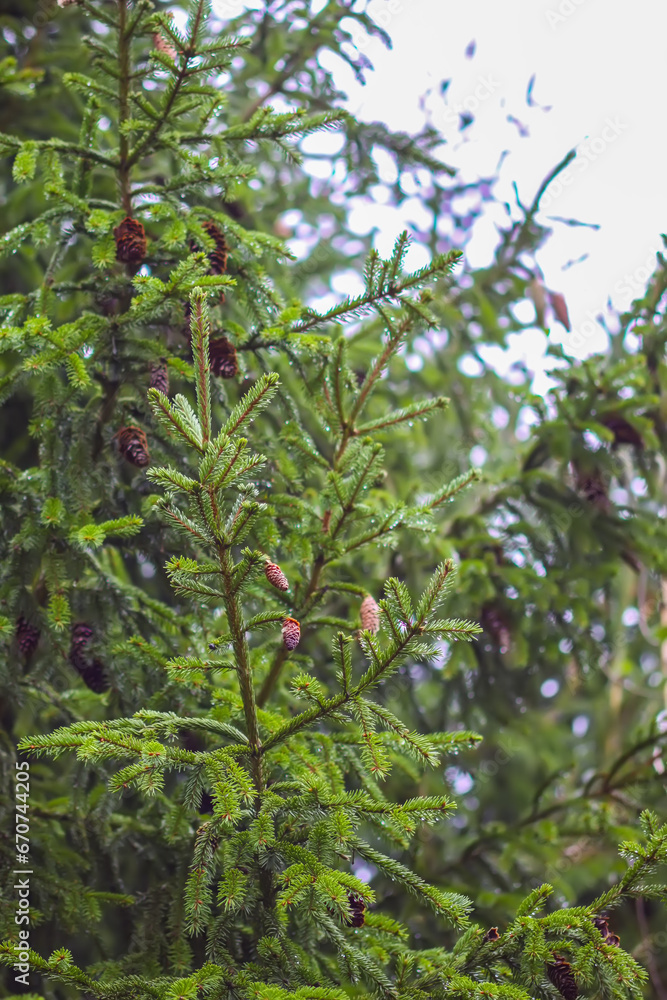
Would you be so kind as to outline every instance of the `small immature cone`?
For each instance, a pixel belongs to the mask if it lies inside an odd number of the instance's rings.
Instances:
[[[154,48],[159,52],[167,56],[173,60],[177,57],[177,52],[172,43],[167,40],[159,33],[153,33],[153,40]]]
[[[287,591],[289,588],[289,583],[284,573],[278,565],[267,560],[265,564],[265,574],[268,581],[276,588],[281,591]]]
[[[282,630],[283,644],[288,651],[292,651],[298,646],[300,639],[300,625],[298,621],[292,618],[288,617],[284,619]]]
[[[150,455],[148,449],[146,435],[140,427],[133,425],[122,427],[117,434],[119,451],[128,462],[140,468],[147,466],[150,462]]]
[[[547,966],[547,973],[550,980],[565,1000],[576,1000],[578,993],[578,989],[576,983],[570,964],[561,957],[557,957],[554,963]]]
[[[486,604],[481,608],[480,619],[480,623],[485,630],[498,646],[499,651],[501,655],[507,653],[511,646],[511,633],[509,627],[509,621],[500,608],[493,604]]]
[[[16,622],[16,628],[15,635],[20,651],[25,657],[29,657],[34,651],[39,641],[40,635],[40,631],[36,626],[32,625],[21,615]]]
[[[142,262],[146,254],[147,242],[143,225],[137,220],[127,216],[113,231],[116,244],[116,256],[118,261],[135,264]]]
[[[371,595],[367,595],[363,600],[360,607],[360,618],[362,629],[375,634],[379,631],[380,623],[380,610],[376,602]]]
[[[227,379],[235,377],[238,372],[238,361],[235,347],[230,342],[226,337],[209,340],[210,369],[213,374]]]
[[[562,294],[553,292],[549,292],[549,302],[556,318],[565,328],[567,332],[571,332],[571,327],[566,300]]]
[[[165,395],[169,395],[169,376],[167,366],[165,362],[161,362],[151,364],[150,369],[150,379],[149,388],[154,388]]]

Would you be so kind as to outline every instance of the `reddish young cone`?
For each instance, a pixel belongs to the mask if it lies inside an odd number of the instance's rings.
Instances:
[[[225,378],[234,378],[238,372],[238,362],[235,348],[226,337],[211,339],[209,345],[210,369],[213,374]]]
[[[121,428],[117,434],[119,451],[128,462],[140,468],[147,466],[150,462],[150,455],[148,449],[146,436],[143,430],[139,427],[134,425],[129,425]]]
[[[40,635],[40,631],[36,626],[32,625],[21,615],[16,621],[16,628],[15,635],[20,651],[25,657],[29,657],[34,651],[39,641]]]
[[[119,261],[136,264],[142,262],[146,254],[147,243],[143,225],[137,220],[127,216],[113,231],[116,244],[116,256]]]
[[[155,50],[169,57],[170,59],[175,60],[177,56],[177,50],[170,40],[164,37],[159,32],[153,33],[153,43]]]
[[[292,618],[286,617],[283,623],[282,630],[283,644],[288,651],[292,651],[298,646],[300,639],[300,625],[298,621]]]
[[[360,607],[360,618],[362,629],[375,634],[379,631],[380,623],[380,610],[376,602],[371,595],[367,595],[363,600]]]
[[[287,591],[289,588],[289,583],[284,573],[278,565],[268,560],[265,565],[265,574],[268,581],[276,588],[281,591]]]

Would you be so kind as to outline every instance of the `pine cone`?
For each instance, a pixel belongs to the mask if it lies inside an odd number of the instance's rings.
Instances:
[[[360,607],[360,618],[362,629],[375,634],[379,631],[380,623],[380,610],[375,600],[371,595],[367,595],[363,600]]]
[[[85,654],[85,649],[93,637],[93,629],[85,623],[80,622],[71,627],[71,643],[69,657],[70,663],[79,675],[88,688],[95,693],[101,694],[110,687],[104,664],[98,659],[88,660]]]
[[[491,927],[485,934],[482,939],[482,943],[486,943],[500,939],[500,935],[497,927]]]
[[[620,937],[611,931],[608,925],[607,919],[603,917],[594,917],[592,923],[599,930],[606,944],[613,946],[618,946],[620,943]]]
[[[608,497],[607,484],[601,470],[597,468],[585,470],[573,460],[572,465],[575,477],[575,485],[577,490],[582,493],[588,502],[603,512],[608,513],[612,507]]]
[[[234,378],[238,372],[238,362],[235,348],[226,337],[210,340],[209,345],[210,367],[212,373],[223,378]]]
[[[149,388],[154,388],[165,395],[169,395],[169,379],[168,368],[165,362],[161,362],[150,364],[150,379]]]
[[[227,269],[228,256],[229,248],[224,235],[217,225],[212,221],[207,221],[202,223],[202,227],[215,243],[215,248],[207,255],[210,262],[212,274],[217,275],[225,274]]]
[[[267,560],[265,567],[265,574],[268,581],[276,588],[281,591],[287,591],[289,588],[289,583],[284,573],[278,565]]]
[[[211,219],[202,223],[202,227],[213,241],[215,245],[213,250],[207,254],[210,266],[210,273],[213,275],[221,275],[226,273],[227,267],[229,248],[224,234],[220,229]],[[190,246],[192,251],[196,252],[198,248],[197,243],[191,242]],[[225,294],[221,291],[220,298],[220,302],[225,303]]]
[[[576,983],[570,964],[561,957],[555,956],[556,960],[554,963],[547,966],[547,972],[549,979],[563,997],[567,1000],[576,1000],[578,993],[578,989]]]
[[[641,451],[644,447],[644,442],[642,437],[635,427],[620,414],[611,413],[606,415],[601,418],[601,423],[613,432],[614,438],[612,446],[615,450],[620,444],[629,444]]]
[[[136,264],[142,262],[146,254],[147,243],[143,225],[137,220],[127,216],[113,231],[116,244],[116,256],[118,261]]]
[[[288,651],[292,651],[298,646],[300,639],[300,625],[298,621],[292,618],[286,617],[283,623],[282,630],[283,642],[285,647]]]
[[[16,628],[15,635],[21,654],[26,657],[30,657],[36,648],[40,637],[40,631],[36,626],[32,625],[21,615],[16,621]]]
[[[511,635],[509,627],[509,622],[502,610],[495,605],[491,604],[487,604],[482,607],[480,614],[480,623],[485,631],[494,641],[497,645],[501,654],[507,653],[511,645]]]
[[[110,685],[104,664],[98,659],[94,659],[91,663],[87,664],[83,670],[78,670],[83,681],[89,689],[95,693],[100,694],[109,689]]]
[[[350,926],[359,928],[364,925],[365,919],[365,914],[366,906],[363,900],[356,898],[349,894],[348,895],[348,901],[350,906],[351,914],[349,921]]]
[[[71,629],[71,648],[80,652],[88,645],[94,634],[93,629],[85,623],[80,622],[73,625]]]
[[[122,429],[117,433],[119,451],[128,462],[140,468],[147,466],[150,462],[150,457],[148,449],[146,436],[143,430],[137,426],[131,425],[120,428]]]

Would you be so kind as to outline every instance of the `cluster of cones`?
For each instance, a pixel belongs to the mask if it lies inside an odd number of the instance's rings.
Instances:
[[[570,964],[562,956],[554,955],[554,961],[546,966],[548,978],[565,1000],[576,1000],[579,993],[575,977]],[[606,917],[594,917],[592,923],[599,930],[606,944],[616,946],[620,944],[619,936],[610,931]],[[492,927],[485,934],[482,940],[484,944],[498,940],[500,936],[497,927]]]
[[[378,632],[380,625],[380,608],[370,594],[365,596],[360,607],[360,619],[362,630],[367,630],[374,634]],[[298,646],[300,639],[300,623],[292,617],[286,617],[283,622],[282,630],[283,644],[288,651],[292,651]],[[266,577],[269,583],[277,589],[285,593],[289,588],[289,582],[285,574],[278,564],[271,562],[267,557],[264,568]]]
[[[89,689],[98,694],[108,690],[110,685],[104,664],[98,659],[87,655],[85,650],[93,638],[93,629],[85,623],[80,622],[72,625],[70,639],[69,662]],[[27,621],[22,614],[16,621],[15,637],[20,651],[27,661],[37,647],[41,634],[39,628]]]
[[[147,240],[143,224],[128,214],[113,231],[116,247],[116,257],[118,261],[136,266],[142,263],[146,256]],[[119,452],[131,464],[138,468],[143,468],[150,464],[150,456],[145,432],[136,424],[121,427],[116,435]],[[238,374],[239,368],[236,349],[226,336],[210,338],[209,345],[210,369],[214,375],[227,379],[233,378]],[[202,223],[202,228],[213,243],[213,248],[207,252],[210,275],[222,275],[226,273],[229,254],[229,248],[225,235],[213,221],[209,220]],[[151,364],[149,388],[154,388],[165,395],[169,395],[169,376],[166,362],[162,361]],[[186,304],[186,336],[190,341],[190,307]],[[194,242],[190,242],[190,248],[194,252],[201,248]],[[225,295],[221,293],[221,302],[225,302]],[[159,51],[165,51],[158,45]]]

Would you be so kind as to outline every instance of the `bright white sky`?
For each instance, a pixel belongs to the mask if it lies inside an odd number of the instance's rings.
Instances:
[[[394,39],[391,52],[375,39],[363,47],[376,68],[362,88],[342,61],[331,62],[353,113],[366,120],[381,120],[398,129],[415,132],[424,121],[419,98],[432,89],[427,105],[450,143],[448,162],[462,169],[465,178],[493,175],[503,150],[509,150],[501,169],[496,195],[513,203],[512,181],[516,181],[523,204],[530,203],[544,177],[573,146],[580,152],[569,172],[571,183],[544,200],[540,221],[554,226],[554,234],[538,258],[548,288],[565,294],[573,330],[569,335],[556,323],[550,336],[579,357],[604,347],[605,335],[593,318],[606,311],[608,297],[620,310],[642,291],[661,245],[660,232],[667,232],[666,129],[663,118],[667,5],[661,0],[482,0],[371,0],[369,8]],[[354,218],[361,232],[379,225],[377,248],[386,253],[415,206],[416,198],[400,217],[381,205],[369,205]],[[465,252],[471,267],[489,263],[496,237],[494,224],[507,218],[501,212],[480,221]],[[535,329],[515,339],[512,354],[525,357],[530,369],[541,370],[546,338]],[[442,79],[452,79],[447,95],[449,106],[469,106],[476,120],[461,136],[456,129],[457,114],[447,115],[437,89]],[[599,230],[548,222],[549,214],[600,225]],[[536,75],[532,99],[551,110],[527,106],[526,93],[531,75]],[[513,114],[530,132],[526,137],[506,118]],[[411,266],[422,265],[421,248],[415,247]],[[464,52],[473,38],[477,46],[471,59]],[[219,6],[244,4],[244,0],[218,0]],[[520,319],[527,322],[533,313],[528,304]],[[314,14],[325,0],[310,0]],[[586,253],[588,259],[567,267]]]
[[[664,118],[664,47],[667,36],[667,6],[663,0],[545,0],[469,0],[464,4],[450,0],[372,0],[371,9],[377,13],[394,42],[389,53],[376,41],[365,50],[376,67],[364,89],[345,79],[351,110],[367,120],[380,119],[397,128],[411,131],[423,120],[418,97],[445,79],[453,79],[447,94],[449,106],[472,104],[476,122],[464,131],[468,141],[462,144],[454,123],[442,119],[442,101],[430,100],[426,106],[440,108],[442,132],[452,141],[450,162],[470,177],[492,174],[504,149],[511,150],[502,167],[497,193],[513,203],[512,181],[516,181],[523,204],[529,203],[549,170],[574,146],[580,153],[569,171],[572,182],[543,203],[542,222],[549,214],[599,224],[599,231],[552,222],[555,232],[539,258],[547,286],[566,295],[573,330],[569,337],[561,326],[554,325],[551,336],[564,342],[571,353],[582,355],[604,346],[604,332],[592,333],[591,318],[605,311],[608,297],[621,310],[640,293],[655,262],[661,232],[667,232],[667,185],[664,180],[667,140]],[[495,239],[493,218],[480,223],[466,254],[472,267],[489,263]],[[537,333],[522,337],[531,368],[541,367],[533,354],[543,352],[544,338]],[[536,74],[532,98],[551,111],[526,106],[526,90],[532,74]],[[529,129],[530,135],[521,138],[517,126],[506,120],[511,113]],[[476,39],[474,57],[465,58],[466,46]],[[588,252],[588,259],[564,270],[564,266]],[[474,107],[477,95],[489,94]]]

